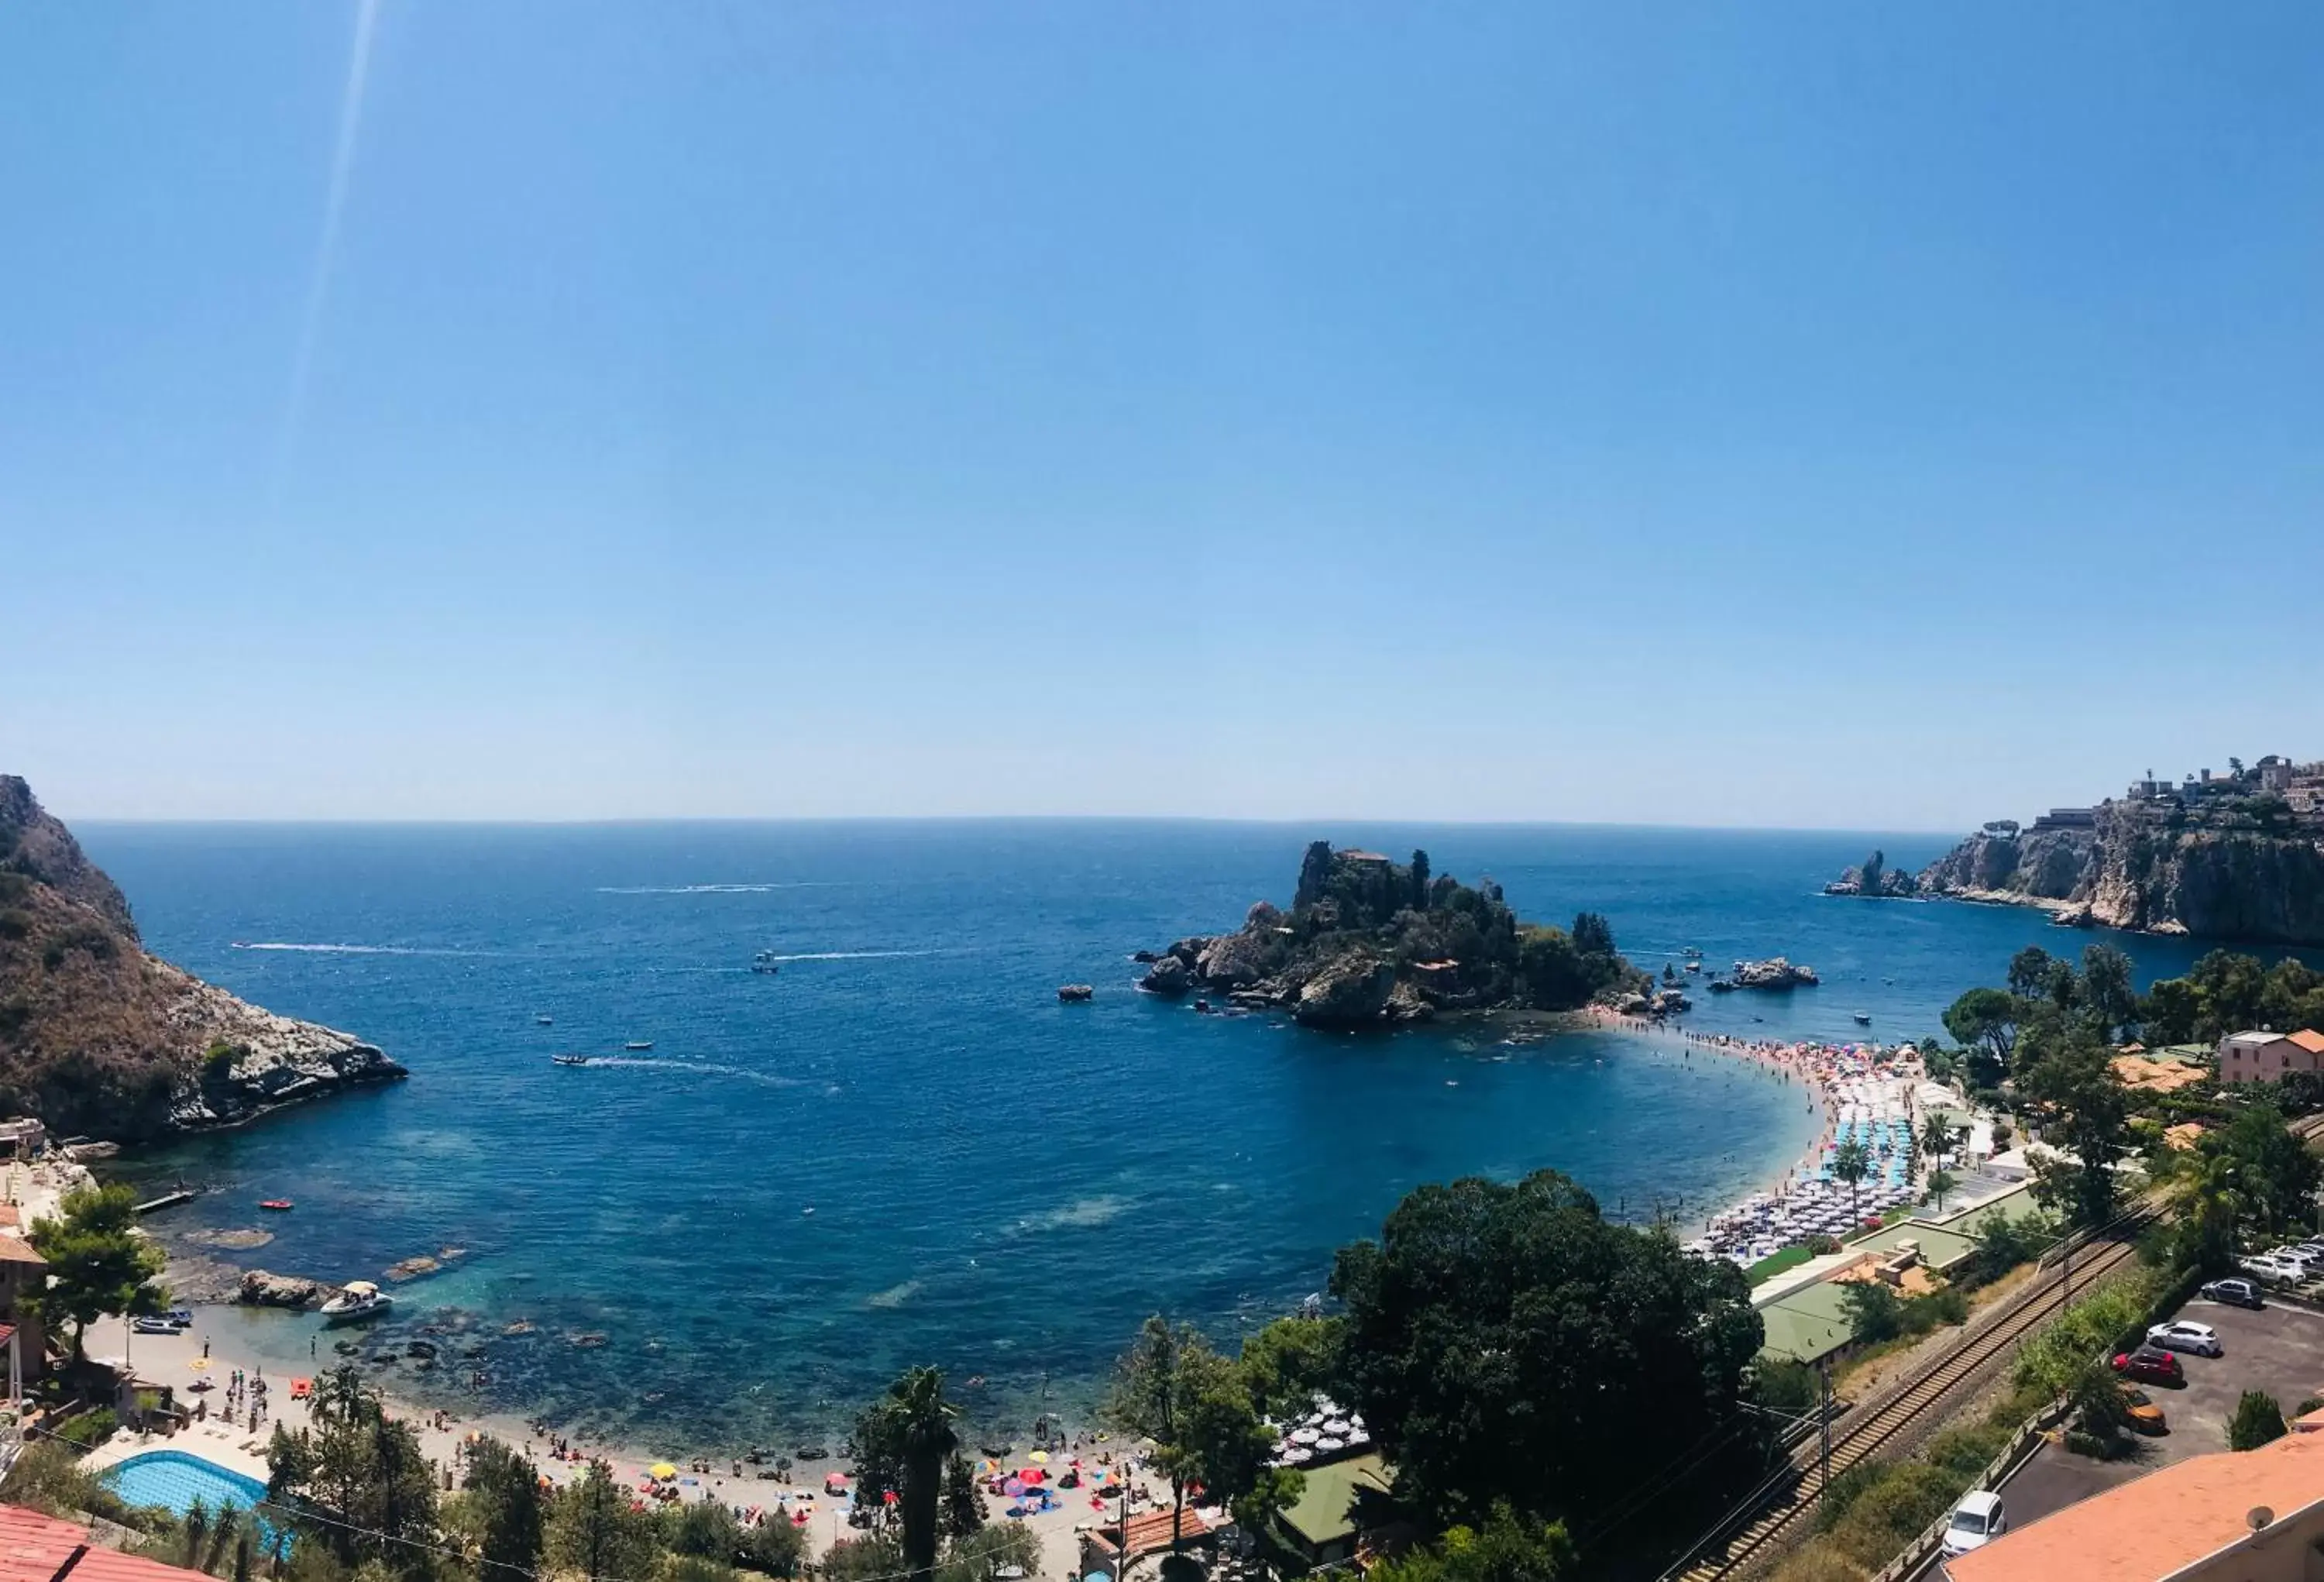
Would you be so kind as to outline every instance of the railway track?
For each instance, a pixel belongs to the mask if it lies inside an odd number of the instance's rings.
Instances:
[[[2011,1352],[2022,1340],[2062,1309],[2068,1301],[2133,1260],[2136,1235],[2161,1214],[2159,1206],[2149,1203],[2135,1207],[2116,1221],[2108,1236],[2070,1248],[2071,1288],[2044,1277],[1971,1331],[1943,1356],[1832,1425],[1829,1469],[1834,1476],[1881,1453],[1921,1425],[1958,1391]],[[1811,1522],[1825,1484],[1819,1442],[1810,1438],[1792,1453],[1791,1458],[1664,1576],[1663,1582],[1722,1582],[1778,1552]]]
[[[2062,1309],[2072,1296],[2122,1268],[2135,1256],[2135,1237],[2165,1212],[2162,1199],[2151,1196],[2126,1212],[2105,1236],[2069,1245],[2073,1286],[2043,1278],[1969,1333],[1945,1355],[1837,1422],[1832,1428],[1829,1467],[1834,1476],[1875,1457],[1919,1427],[1955,1393]],[[1820,1443],[1812,1438],[1792,1451],[1790,1458],[1660,1578],[1660,1582],[1723,1582],[1779,1552],[1811,1520],[1825,1485]],[[2291,1123],[2289,1129],[2304,1142],[2324,1140],[2324,1113]]]

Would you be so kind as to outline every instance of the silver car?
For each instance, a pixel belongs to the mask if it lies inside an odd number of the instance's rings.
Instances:
[[[2147,1332],[2148,1342],[2160,1347],[2209,1357],[2223,1356],[2224,1349],[2215,1330],[2208,1325],[2193,1321],[2175,1320],[2153,1326]]]

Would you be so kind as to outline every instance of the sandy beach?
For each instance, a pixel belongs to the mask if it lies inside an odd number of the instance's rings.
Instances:
[[[151,1449],[183,1450],[262,1481],[267,1477],[266,1446],[278,1421],[295,1430],[307,1425],[307,1402],[291,1399],[291,1374],[231,1342],[227,1309],[202,1305],[188,1332],[172,1336],[133,1334],[122,1318],[106,1318],[91,1326],[86,1341],[89,1355],[106,1360],[127,1359],[143,1383],[172,1385],[180,1402],[208,1402],[208,1415],[175,1437],[135,1435],[124,1429],[91,1454],[88,1466],[96,1471]],[[422,1409],[383,1392],[391,1417],[414,1425],[439,1480],[458,1481],[468,1436],[481,1430],[525,1454],[551,1484],[563,1486],[582,1477],[591,1458],[608,1461],[617,1481],[633,1488],[649,1480],[648,1468],[665,1460],[684,1469],[676,1485],[678,1499],[722,1501],[744,1521],[787,1520],[801,1527],[812,1555],[820,1557],[838,1540],[863,1535],[847,1525],[850,1501],[824,1494],[821,1477],[841,1465],[827,1462],[786,1484],[772,1480],[771,1469],[728,1461],[709,1464],[680,1451],[651,1451],[556,1435],[514,1417]],[[1086,1488],[1056,1493],[1057,1508],[1019,1519],[1004,1514],[1011,1500],[983,1494],[989,1522],[1021,1521],[1039,1539],[1042,1577],[1065,1579],[1080,1576],[1080,1531],[1120,1515],[1118,1498],[1095,1510]],[[1086,1466],[1116,1466],[1127,1470],[1132,1513],[1168,1503],[1167,1485],[1107,1437],[1090,1435],[1083,1448],[1052,1454],[1047,1470],[1059,1474],[1078,1456]],[[266,1385],[261,1414],[253,1427],[250,1393],[230,1420],[224,1414],[228,1383],[237,1372]],[[313,1367],[319,1372],[341,1361],[324,1345]],[[317,1318],[318,1337],[348,1333],[324,1329]],[[205,1380],[214,1387],[197,1393],[192,1386]]]

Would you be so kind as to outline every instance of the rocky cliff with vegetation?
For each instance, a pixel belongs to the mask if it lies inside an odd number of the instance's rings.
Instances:
[[[23,779],[0,775],[0,1112],[37,1115],[57,1133],[133,1142],[238,1123],[270,1109],[353,1086],[401,1078],[406,1071],[376,1048],[336,1030],[272,1014],[144,951],[125,898],[107,876],[88,861],[67,828],[43,810]]]
[[[2324,944],[2324,834],[2266,799],[2254,798],[2193,809],[2133,800],[2107,801],[2092,810],[2089,825],[2023,828],[2008,822],[1988,825],[1921,873],[1915,886],[1921,894],[2044,907],[2063,921],[2230,940],[2289,944]]]
[[[1407,865],[1370,852],[1334,851],[1325,840],[1308,847],[1290,909],[1259,901],[1235,933],[1187,938],[1154,955],[1141,987],[1174,997],[1200,989],[1243,1007],[1285,1009],[1307,1024],[1347,1028],[1425,1020],[1441,1011],[1572,1010],[1597,999],[1644,1010],[1653,982],[1618,954],[1604,919],[1582,912],[1571,931],[1520,922],[1489,879],[1471,887],[1431,871],[1426,853],[1416,851]]]

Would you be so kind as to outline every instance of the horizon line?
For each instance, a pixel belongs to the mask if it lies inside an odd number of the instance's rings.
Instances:
[[[1677,833],[1913,836],[1965,837],[1964,832],[1948,828],[1729,824],[1543,819],[1480,819],[1338,815],[1269,817],[1187,814],[1055,813],[913,814],[657,815],[556,818],[466,817],[365,818],[362,817],[75,815],[64,820],[69,825],[134,825],[147,826],[348,828],[598,828],[678,825],[793,825],[1023,824],[1044,823],[1185,824],[1285,828],[1313,825],[1348,825],[1486,829],[1543,828],[1663,831]]]

